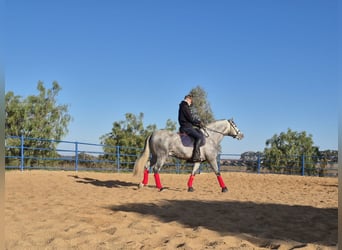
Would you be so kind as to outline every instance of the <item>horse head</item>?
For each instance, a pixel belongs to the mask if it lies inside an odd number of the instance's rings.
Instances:
[[[229,119],[226,121],[229,123],[230,127],[228,131],[228,135],[239,140],[243,139],[244,138],[244,134],[240,131],[233,120],[233,118]]]

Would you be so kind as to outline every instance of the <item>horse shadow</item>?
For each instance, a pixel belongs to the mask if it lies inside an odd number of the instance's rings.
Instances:
[[[237,235],[245,239],[262,247],[273,246],[270,242],[291,241],[303,244],[321,244],[327,246],[336,246],[337,242],[338,218],[338,208],[317,208],[309,206],[304,206],[277,204],[263,204],[250,202],[230,201],[205,201],[183,200],[165,200],[160,204],[138,203],[119,205],[114,205],[107,208],[113,211],[119,211],[139,213],[143,215],[152,215],[162,222],[167,223],[174,221],[182,224],[186,227],[193,228],[194,231],[201,227],[218,232],[222,235]]]
[[[88,184],[90,184],[96,186],[110,188],[130,187],[137,187],[137,184],[135,183],[117,180],[110,180],[104,181],[96,179],[84,177],[85,178],[82,178],[76,175],[72,175],[71,177],[75,178],[77,183]]]

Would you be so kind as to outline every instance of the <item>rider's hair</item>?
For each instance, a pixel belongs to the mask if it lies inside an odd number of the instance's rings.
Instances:
[[[193,95],[191,94],[189,94],[185,96],[184,99],[188,99],[186,98],[192,99],[193,97]]]

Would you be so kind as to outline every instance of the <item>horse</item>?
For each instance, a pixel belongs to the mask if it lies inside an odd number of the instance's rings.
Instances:
[[[159,173],[169,155],[184,160],[191,161],[193,146],[193,140],[191,137],[192,145],[184,145],[182,138],[184,135],[166,130],[156,130],[146,138],[144,148],[142,153],[135,162],[133,173],[134,177],[143,173],[143,179],[139,186],[141,188],[148,185],[149,169],[147,165],[151,153],[150,165],[153,170],[156,187],[161,191],[164,189],[161,183]],[[217,162],[217,156],[219,152],[219,144],[225,136],[230,136],[239,140],[243,139],[244,134],[240,132],[233,119],[225,119],[221,120],[217,120],[201,128],[200,129],[205,137],[205,144],[200,148],[201,154],[201,161],[207,161],[217,177],[222,192],[227,192],[228,190],[221,176]],[[189,193],[194,191],[193,184],[194,178],[201,162],[194,162],[193,168],[187,184]]]

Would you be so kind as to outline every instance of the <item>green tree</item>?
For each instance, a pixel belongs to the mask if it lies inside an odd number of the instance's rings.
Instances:
[[[137,116],[131,113],[126,113],[125,116],[126,120],[116,121],[113,124],[112,131],[100,137],[101,143],[107,145],[113,145],[117,146],[118,145],[128,147],[135,147],[140,148],[144,147],[144,143],[147,136],[157,129],[157,126],[154,124],[148,125],[145,129],[143,122],[144,115],[145,114],[141,113]],[[166,122],[165,129],[172,131],[176,131],[176,123],[169,119]]]
[[[207,93],[202,87],[198,86],[194,88],[189,92],[193,95],[193,103],[192,107],[194,115],[206,124],[207,124],[214,121],[215,119],[210,104],[207,99]]]
[[[165,129],[168,130],[172,131],[176,131],[177,125],[177,123],[176,122],[171,120],[172,119],[168,119],[166,122],[166,126]]]
[[[16,136],[23,135],[26,137],[43,138],[47,138],[59,140],[68,133],[68,125],[71,120],[71,117],[68,112],[68,105],[58,105],[56,98],[61,89],[60,85],[55,80],[52,84],[52,89],[45,89],[43,82],[39,81],[37,85],[38,95],[30,95],[26,98],[16,95],[11,91],[6,93],[5,99],[6,101],[6,110],[5,133],[8,137],[9,135]]]
[[[137,116],[131,113],[126,113],[125,116],[126,120],[116,121],[113,124],[112,130],[111,132],[100,137],[101,142],[106,145],[120,146],[129,147],[143,147],[143,143],[147,133],[144,128],[143,121],[144,114],[142,112]],[[154,130],[154,127],[150,127],[149,130]]]
[[[304,160],[305,164],[305,170],[308,175],[315,174],[315,163],[317,160],[318,152],[318,148],[313,146],[312,135],[307,135],[305,131],[301,132],[292,131],[291,129],[288,129],[286,133],[284,132],[280,133],[280,135],[275,134],[272,138],[266,141],[266,147],[264,151],[264,163],[266,167],[273,171],[278,172],[295,173],[299,173],[301,170],[303,159],[302,157],[305,156]]]
[[[12,91],[6,93],[5,97],[6,105],[5,136],[18,136],[22,135],[26,137],[37,138],[45,138],[59,140],[68,133],[68,125],[72,118],[69,114],[67,105],[61,105],[57,104],[57,97],[61,89],[60,85],[55,80],[52,84],[52,88],[48,89],[45,88],[43,82],[39,81],[37,85],[38,95],[30,95],[25,98],[14,94]],[[25,147],[32,149],[27,154],[30,155],[37,155],[37,149],[33,149],[31,148],[49,148],[55,149],[56,144],[46,140],[25,140]],[[38,155],[45,156],[55,154],[54,151],[40,150]],[[20,150],[11,148],[7,153],[9,155],[18,155]],[[9,145],[19,146],[19,140],[12,139],[8,139]]]
[[[207,94],[205,90],[200,86],[196,86],[195,88],[191,89],[190,93],[193,97],[193,103],[191,106],[191,111],[195,118],[199,119],[201,121],[205,124],[212,123],[215,119],[209,102],[207,99]],[[219,145],[219,151],[221,151],[221,145]]]
[[[145,129],[143,122],[144,114],[135,115],[131,113],[126,113],[125,116],[126,120],[116,121],[113,124],[112,131],[100,137],[101,143],[105,145],[104,148],[105,155],[102,157],[110,161],[116,162],[118,149],[121,156],[120,159],[122,167],[127,167],[131,166],[136,159],[137,149],[143,148],[146,139],[153,131],[157,130],[157,126],[154,124],[148,125]],[[176,123],[168,119],[166,123],[165,129],[175,131],[176,127]]]

